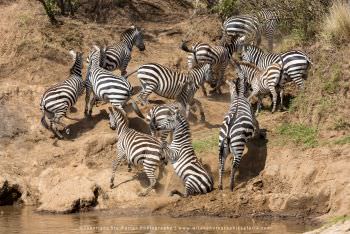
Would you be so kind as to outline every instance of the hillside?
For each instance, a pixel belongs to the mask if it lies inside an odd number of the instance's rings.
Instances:
[[[39,108],[40,98],[45,89],[67,77],[72,61],[68,49],[83,51],[85,59],[94,43],[112,43],[118,40],[121,32],[133,23],[144,29],[146,48],[145,52],[134,51],[127,71],[132,71],[143,63],[155,62],[179,69],[186,69],[186,53],[178,48],[182,38],[217,43],[220,36],[220,19],[214,14],[201,13],[192,18],[187,17],[193,9],[174,1],[140,1],[137,7],[141,13],[136,22],[131,22],[128,9],[102,23],[97,23],[81,14],[74,19],[66,17],[61,19],[64,24],[56,28],[49,24],[42,8],[36,1],[18,0],[9,2],[0,2],[0,31],[1,37],[0,52],[0,144],[0,204],[11,204],[16,201],[38,206],[39,210],[65,212],[77,211],[91,206],[97,209],[109,209],[122,214],[162,214],[176,216],[210,215],[232,217],[250,215],[262,217],[281,216],[326,219],[330,217],[350,214],[350,187],[349,166],[350,161],[349,82],[350,76],[349,45],[345,44],[340,47],[330,47],[318,40],[302,44],[291,44],[288,38],[279,40],[276,51],[283,51],[292,46],[309,54],[313,63],[305,90],[299,91],[292,86],[288,88],[289,105],[288,111],[271,114],[268,107],[257,117],[261,127],[266,133],[266,139],[260,139],[249,143],[239,170],[238,183],[234,192],[228,190],[229,170],[227,166],[224,180],[225,190],[185,199],[167,197],[172,188],[182,189],[181,183],[168,165],[165,176],[161,178],[157,191],[144,198],[138,198],[137,193],[147,184],[142,173],[134,176],[137,169],[128,174],[126,164],[118,170],[116,179],[122,184],[112,190],[108,187],[112,161],[115,156],[116,137],[108,124],[107,104],[94,108],[92,120],[85,119],[83,113],[85,101],[82,95],[75,108],[69,116],[80,121],[65,120],[70,126],[72,134],[65,140],[56,140],[40,123],[41,113]],[[192,136],[197,154],[214,175],[216,189],[218,170],[217,141],[218,129],[229,105],[229,95],[226,88],[223,95],[205,98],[200,91],[196,95],[204,106],[207,121],[203,124],[198,122],[195,113],[191,119]],[[148,125],[133,113],[129,107],[130,127],[148,133]],[[139,86],[139,81],[133,75],[130,79],[133,86]],[[233,78],[234,71],[229,67],[226,77]],[[151,106],[141,108],[144,114]],[[152,94],[151,100],[161,99]],[[269,107],[269,99],[263,102]]]

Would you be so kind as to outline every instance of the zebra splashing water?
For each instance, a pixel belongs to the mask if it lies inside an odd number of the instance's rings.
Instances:
[[[217,46],[213,46],[206,43],[202,43],[198,42],[193,45],[191,49],[187,47],[186,42],[182,42],[181,49],[189,53],[187,61],[188,61],[188,65],[189,69],[193,69],[199,64],[205,64],[207,63],[213,65],[213,71],[217,73],[218,77],[211,82],[211,86],[215,87],[213,91],[218,92],[216,93],[221,94],[220,88],[224,81],[224,76],[226,68],[234,52],[236,52],[238,48],[240,42],[237,37],[231,37],[228,41],[223,39],[222,44],[224,45]],[[202,89],[204,96],[208,96],[206,91],[203,82]]]
[[[166,144],[163,144],[155,138],[149,135],[138,132],[135,130],[128,127],[128,120],[123,110],[118,108],[109,108],[110,127],[116,131],[118,140],[117,143],[117,157],[112,164],[112,175],[110,181],[110,188],[114,187],[115,172],[123,160],[127,160],[130,169],[130,165],[142,165],[147,176],[151,184],[142,192],[138,196],[145,196],[153,189],[156,184],[156,180],[155,173],[156,169],[164,164],[166,164],[168,155]]]
[[[121,75],[124,76],[128,73],[126,70],[129,62],[131,59],[131,53],[134,45],[141,51],[144,51],[145,49],[144,41],[142,32],[139,27],[132,26],[126,30],[121,34],[120,38],[120,42],[115,45],[106,47],[105,50],[105,56],[102,60],[101,66],[109,71],[113,71],[117,69],[121,70]]]
[[[101,51],[98,47],[94,46],[93,50],[90,53],[88,59],[89,66],[88,69],[86,83],[86,95],[85,116],[91,116],[92,110],[93,105],[97,99],[102,101],[111,103],[114,107],[122,108],[130,100],[133,108],[135,112],[139,117],[144,118],[143,114],[142,114],[137,105],[131,97],[133,93],[133,88],[127,79],[123,76],[117,77],[111,72],[100,67]]]
[[[284,86],[287,82],[292,81],[296,83],[301,90],[304,86],[304,82],[307,78],[309,68],[312,63],[310,59],[304,52],[297,50],[288,51],[280,54],[274,53],[267,53],[258,47],[251,45],[243,45],[241,51],[241,56],[243,61],[255,64],[259,69],[265,69],[273,63],[277,63],[283,66],[283,78],[280,83],[281,89],[280,95],[281,101],[281,108],[284,109],[283,102],[283,90]]]
[[[62,126],[67,134],[70,134],[70,130],[65,124],[61,122],[61,118],[66,116],[68,110],[77,103],[78,97],[84,92],[85,83],[82,77],[83,58],[82,57],[83,54],[79,52],[70,51],[71,56],[72,55],[74,63],[70,70],[70,74],[69,78],[61,83],[55,85],[46,90],[41,99],[40,108],[42,110],[43,114],[41,121],[44,127],[51,130],[55,135],[62,140],[63,136],[58,129],[57,125]],[[46,118],[49,119],[50,126],[46,123]]]
[[[195,104],[199,107],[202,121],[206,120],[205,119],[203,106],[198,100],[194,98],[195,93],[204,82],[205,81],[211,81],[212,77],[212,68],[210,64],[201,65],[191,70],[187,73],[178,72],[156,63],[149,63],[141,66],[138,70],[137,76],[141,83],[142,90],[138,97],[143,104],[148,104],[148,96],[153,92],[163,97],[175,100],[181,104],[184,110],[186,110],[186,117],[188,117],[190,108]]]
[[[156,124],[157,130],[169,130],[173,131],[173,139],[169,147],[170,151],[169,158],[174,168],[176,173],[183,181],[185,185],[185,191],[183,194],[177,190],[172,190],[170,195],[178,194],[182,197],[187,197],[193,195],[204,194],[213,191],[213,180],[210,174],[206,171],[201,163],[196,156],[192,144],[191,135],[189,125],[185,117],[181,114],[179,110],[169,105],[164,107],[169,109],[171,114]]]
[[[245,96],[245,83],[243,77],[239,76],[235,83],[231,81],[225,81],[230,86],[231,102],[229,110],[225,117],[220,129],[219,138],[219,183],[218,187],[221,191],[223,189],[223,185],[222,181],[224,172],[225,161],[229,153],[232,153],[233,158],[231,167],[230,184],[230,190],[233,191],[234,185],[234,175],[239,166],[245,146],[248,140],[259,132],[259,125],[255,118],[249,101]],[[236,64],[237,69],[240,69],[239,64]]]

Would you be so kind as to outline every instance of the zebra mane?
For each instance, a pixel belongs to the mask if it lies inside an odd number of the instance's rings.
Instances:
[[[129,35],[132,35],[137,29],[138,31],[137,27],[131,27],[125,30],[125,31],[121,33],[120,37],[120,41],[121,41],[126,37]]]

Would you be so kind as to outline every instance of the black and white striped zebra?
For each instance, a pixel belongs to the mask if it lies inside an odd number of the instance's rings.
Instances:
[[[62,139],[63,136],[58,129],[57,126],[58,125],[62,126],[67,134],[71,133],[68,127],[63,123],[59,120],[63,117],[66,117],[67,111],[77,102],[78,98],[84,91],[85,83],[82,77],[82,72],[83,62],[82,53],[78,52],[70,51],[70,53],[73,57],[74,63],[70,70],[70,74],[69,78],[61,83],[55,85],[46,90],[41,99],[40,107],[43,112],[43,115],[41,119],[41,122],[45,128],[50,129],[58,138]],[[48,118],[50,122],[50,126],[46,123],[46,118]]]
[[[249,102],[253,96],[257,96],[259,101],[258,102],[256,113],[260,113],[259,112],[261,108],[262,99],[262,95],[270,93],[272,94],[273,107],[272,108],[272,113],[275,112],[277,103],[277,91],[280,91],[278,86],[282,77],[283,71],[282,73],[283,68],[281,64],[276,63],[272,64],[265,69],[261,70],[253,64],[245,62],[241,62],[234,60],[235,63],[239,65],[240,69],[238,69],[238,76],[245,79],[247,83],[249,83],[253,91],[248,98]]]
[[[160,167],[159,173],[161,173],[161,166],[167,163],[167,146],[151,136],[137,131],[128,127],[128,121],[126,115],[122,109],[116,108],[109,108],[110,126],[112,129],[116,130],[117,136],[117,157],[112,164],[112,175],[110,181],[110,188],[114,187],[115,172],[123,160],[127,160],[128,166],[130,169],[130,165],[142,165],[145,173],[151,184],[142,192],[138,196],[145,196],[153,189],[156,184],[155,170]]]
[[[143,35],[140,29],[134,26],[132,26],[126,30],[121,34],[120,38],[120,42],[115,45],[111,46],[107,46],[105,49],[105,56],[102,62],[102,67],[110,71],[113,71],[118,68],[121,72],[121,75],[124,76],[128,73],[126,70],[129,62],[131,59],[131,53],[134,45],[141,51],[145,50]]]
[[[291,80],[297,84],[299,88],[304,88],[304,82],[307,78],[307,74],[310,67],[311,61],[307,55],[301,51],[297,50],[288,51],[283,53],[278,54],[274,53],[266,53],[258,47],[251,45],[243,45],[241,51],[241,56],[243,61],[255,64],[259,69],[265,69],[269,66],[274,63],[278,63],[283,65],[283,78],[280,83],[281,89],[280,95],[281,101],[281,108],[284,108],[283,103],[283,86]]]
[[[190,50],[184,41],[181,45],[181,49],[189,53],[187,61],[188,61],[188,65],[189,69],[193,69],[195,67],[199,64],[203,64],[210,63],[213,67],[213,71],[219,76],[210,84],[216,88],[213,90],[220,94],[221,94],[220,86],[223,84],[225,71],[228,64],[233,54],[233,53],[237,51],[239,42],[238,38],[231,37],[227,43],[225,39],[222,46],[213,46],[206,43],[201,43],[199,42],[194,44]],[[205,89],[203,83],[202,89],[204,96],[207,96],[207,93]]]
[[[264,35],[268,42],[268,49],[269,51],[273,51],[273,44],[275,33],[276,30],[281,19],[280,15],[280,11],[271,9],[263,9],[256,14],[259,19],[261,23],[261,31]]]
[[[192,144],[190,129],[187,121],[178,109],[171,110],[172,114],[167,116],[166,118],[157,123],[157,130],[173,130],[173,139],[170,145],[168,145],[170,151],[169,158],[174,168],[176,173],[183,181],[185,185],[185,191],[183,194],[177,190],[172,190],[170,195],[178,194],[182,197],[187,197],[193,195],[204,194],[213,191],[213,180],[210,174],[205,169],[196,156]],[[169,108],[173,108],[168,106]]]
[[[133,108],[135,112],[140,118],[145,118],[134,101],[131,97],[133,93],[133,88],[127,79],[123,76],[117,77],[112,72],[100,67],[101,49],[95,46],[93,50],[90,53],[88,59],[89,66],[88,69],[86,83],[86,95],[85,116],[91,116],[92,112],[92,107],[96,100],[107,102],[116,107],[121,108],[130,100]]]
[[[268,45],[269,51],[273,51],[273,41],[275,32],[279,22],[280,22],[279,11],[268,9],[264,9],[254,14],[233,16],[225,20],[223,24],[223,35],[237,36],[245,39],[243,40],[255,41],[255,45],[259,46],[261,42],[261,36],[264,35],[268,41]]]
[[[202,121],[205,121],[204,111],[200,102],[194,98],[195,93],[204,82],[212,80],[212,69],[210,64],[199,65],[198,67],[191,70],[187,73],[178,72],[156,63],[149,63],[141,66],[138,70],[137,76],[141,83],[142,89],[138,97],[143,104],[148,104],[148,96],[153,92],[163,97],[175,100],[181,104],[184,110],[186,110],[186,117],[188,117],[190,108],[195,104],[199,107]]]
[[[259,126],[257,121],[254,116],[250,103],[245,96],[245,86],[243,77],[239,77],[236,81],[236,85],[233,81],[225,81],[230,86],[231,102],[229,110],[225,117],[219,133],[219,183],[218,187],[221,191],[223,187],[222,179],[223,181],[224,168],[226,159],[229,153],[232,153],[233,158],[232,162],[230,180],[230,190],[233,191],[234,185],[234,177],[235,173],[238,168],[243,154],[244,148],[248,140],[256,135],[259,131]]]
[[[223,29],[223,37],[227,35],[233,37],[244,38],[244,40],[255,41],[255,45],[260,45],[261,41],[261,22],[260,22],[258,17],[253,15],[239,15],[237,16],[233,16],[229,18],[224,21],[222,29]]]
[[[146,121],[149,123],[150,131],[152,136],[156,137],[158,130],[158,123],[159,123],[164,120],[170,115],[174,113],[174,111],[172,110],[181,109],[181,104],[179,103],[170,103],[172,104],[160,105],[156,105],[151,108],[148,113],[146,117]],[[168,136],[172,131],[170,130],[162,130],[164,131],[161,131],[160,141],[165,142]]]

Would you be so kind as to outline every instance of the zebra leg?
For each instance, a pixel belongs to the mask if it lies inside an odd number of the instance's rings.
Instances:
[[[223,183],[222,183],[224,171],[225,169],[225,164],[226,158],[228,154],[227,149],[227,147],[225,147],[225,143],[223,142],[222,141],[220,145],[219,158],[219,166],[220,164],[219,173],[219,183],[218,188],[219,190],[223,190]]]
[[[195,98],[193,98],[193,104],[197,105],[200,111],[201,121],[201,122],[205,122],[205,118],[204,109],[200,101]]]
[[[262,104],[262,99],[260,94],[258,97],[257,108],[255,113],[255,117],[256,116],[260,113]]]
[[[51,121],[50,119],[50,127],[53,133],[54,133],[57,138],[62,139],[63,139],[63,136],[59,131],[56,124],[56,121],[52,119]]]
[[[147,105],[149,104],[148,99],[149,95],[153,92],[154,88],[153,86],[148,85],[144,85],[142,90],[138,96],[138,98],[141,102],[142,105]]]
[[[85,108],[84,113],[86,117],[91,117],[92,111],[92,107],[94,100],[95,100],[94,95],[91,89],[89,88],[87,88],[86,91],[85,104]]]
[[[230,190],[233,191],[234,187],[234,176],[236,171],[236,167],[234,165],[234,160],[232,163],[232,166],[230,178]]]
[[[280,110],[282,111],[286,110],[286,109],[283,102],[284,94],[284,90],[285,89],[281,88],[280,93]]]
[[[205,86],[204,87],[205,82],[204,81],[201,85],[201,88],[204,96],[207,97],[207,92]]]
[[[113,189],[114,185],[115,171],[116,173],[117,168],[120,164],[122,160],[126,155],[118,153],[117,154],[117,158],[112,161],[112,173],[110,181],[110,188]]]
[[[275,87],[270,87],[270,91],[272,95],[272,99],[273,103],[272,113],[274,113],[276,109],[277,101],[277,93]]]
[[[149,192],[155,187],[156,183],[156,178],[154,173],[156,168],[156,165],[152,164],[148,164],[150,163],[146,161],[145,163],[145,160],[143,164],[144,168],[144,171],[146,174],[150,182],[150,186],[145,189],[144,191],[139,193],[138,195],[140,196],[144,196],[148,195]],[[146,157],[147,159],[147,154]]]

